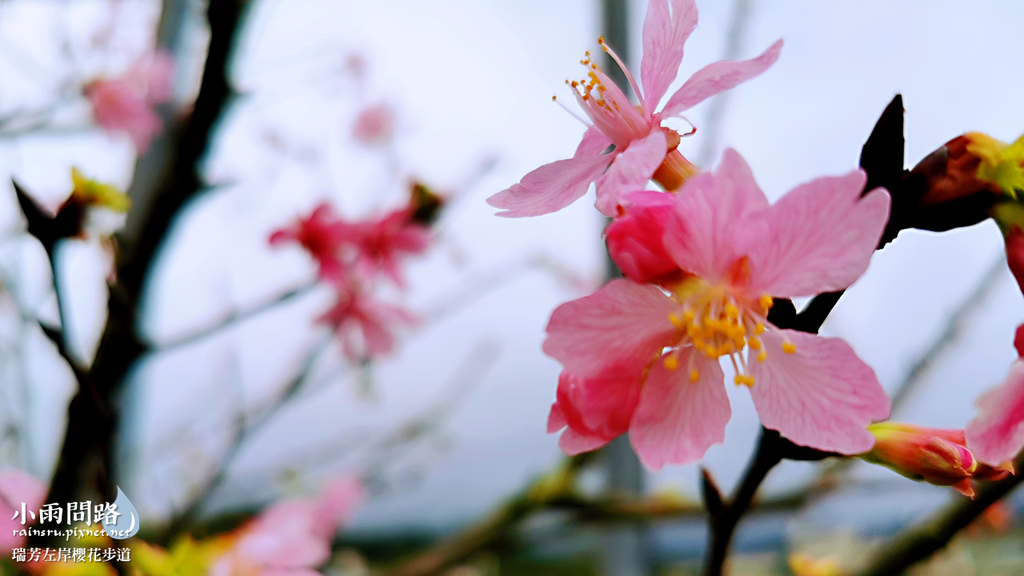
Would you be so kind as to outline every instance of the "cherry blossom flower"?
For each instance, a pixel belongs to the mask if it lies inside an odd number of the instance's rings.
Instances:
[[[889,401],[872,371],[843,340],[774,327],[766,317],[775,297],[792,298],[845,289],[865,271],[887,221],[890,196],[882,189],[861,196],[867,177],[859,170],[843,176],[820,178],[796,188],[771,206],[739,153],[728,149],[717,172],[698,174],[675,196],[671,214],[652,209],[634,215],[663,219],[649,226],[665,228],[660,242],[632,250],[645,256],[664,252],[684,275],[682,280],[668,285],[641,284],[629,279],[612,280],[594,294],[559,306],[550,318],[543,350],[565,367],[549,422],[549,430],[569,426],[559,443],[566,452],[575,453],[596,448],[628,429],[631,443],[644,464],[652,469],[699,460],[711,445],[722,441],[731,412],[720,361],[727,358],[735,374],[733,382],[749,387],[762,424],[802,446],[855,455],[870,449],[875,441],[865,426],[888,417]],[[619,263],[627,250],[613,253]]]
[[[346,281],[345,265],[341,256],[341,247],[345,240],[343,233],[343,226],[339,218],[335,216],[330,205],[326,203],[320,203],[308,217],[300,218],[290,227],[274,231],[269,238],[270,245],[278,245],[291,241],[298,242],[318,263],[320,279],[336,285],[341,285]]]
[[[430,232],[429,228],[412,220],[413,210],[410,206],[389,212],[380,217],[345,224],[340,227],[340,239],[356,248],[357,261],[364,275],[371,278],[379,274],[384,274],[398,286],[404,287],[405,283],[399,265],[404,257],[423,253],[428,248],[430,241]]]
[[[506,217],[536,216],[560,210],[584,195],[592,181],[597,185],[597,208],[606,216],[615,216],[622,194],[643,189],[651,177],[670,192],[679,189],[698,170],[676,149],[682,135],[661,124],[705,100],[761,74],[777,60],[782,47],[781,39],[756,58],[739,62],[721,61],[710,64],[694,74],[668,100],[659,111],[658,106],[676,77],[683,57],[684,44],[697,25],[697,10],[693,0],[650,0],[642,32],[643,54],[640,70],[641,85],[637,82],[619,57],[599,38],[599,44],[622,69],[639,101],[637,107],[592,60],[589,53],[583,61],[587,76],[582,82],[569,82],[578,103],[592,122],[572,158],[545,165],[527,174],[520,182],[488,199],[490,205],[503,209],[498,215]],[[604,153],[613,144],[613,152]]]
[[[966,444],[981,462],[993,465],[1012,459],[1024,448],[1024,324],[1017,329],[1014,343],[1020,357],[1011,364],[1008,376],[1004,382],[980,396],[976,401],[981,413],[966,426]]]
[[[359,113],[352,129],[353,138],[362,144],[370,146],[383,145],[389,142],[394,134],[395,126],[395,110],[386,103],[379,103],[367,107]]]
[[[0,553],[9,554],[14,548],[23,547],[28,538],[16,534],[27,526],[33,524],[38,520],[32,514],[25,518],[22,526],[22,503],[25,503],[25,511],[37,515],[44,503],[48,490],[47,485],[30,475],[20,470],[14,469],[0,470],[0,523]]]
[[[394,348],[395,338],[394,332],[398,326],[415,324],[417,317],[400,307],[379,301],[361,287],[353,283],[346,289],[339,289],[336,304],[319,318],[318,322],[331,325],[340,341],[347,358],[358,360],[386,355]]]
[[[162,130],[160,118],[152,108],[166,101],[171,97],[171,84],[174,66],[173,59],[165,52],[157,52],[149,56],[141,58],[125,75],[115,78],[94,80],[84,87],[84,92],[90,103],[96,123],[109,132],[122,132],[128,134],[140,155],[148,148],[150,142]]]
[[[319,496],[313,499],[288,499],[271,506],[249,523],[241,528],[233,546],[215,562],[210,572],[212,576],[300,576],[320,574],[312,569],[330,558],[330,545],[339,523],[349,519],[364,495],[361,483],[355,478],[342,477],[329,482]]]

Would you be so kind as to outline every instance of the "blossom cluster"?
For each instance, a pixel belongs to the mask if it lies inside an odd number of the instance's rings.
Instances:
[[[696,461],[714,444],[722,442],[731,410],[724,386],[727,371],[736,385],[748,388],[762,425],[798,445],[884,464],[906,475],[971,492],[969,479],[996,479],[1013,471],[1009,461],[1024,444],[1024,368],[1013,368],[1008,382],[979,399],[982,414],[962,431],[940,431],[887,422],[891,403],[874,372],[845,341],[777,326],[771,312],[776,301],[844,291],[867,270],[873,252],[885,243],[894,191],[869,187],[865,170],[810,180],[770,204],[742,155],[728,148],[715,171],[702,171],[677,150],[683,135],[663,123],[702,101],[765,72],[780,57],[781,39],[751,61],[713,63],[698,71],[658,108],[679,70],[685,42],[698,23],[694,0],[650,0],[644,25],[639,83],[602,38],[597,43],[622,70],[638,100],[635,105],[588,54],[581,62],[587,72],[583,81],[568,81],[588,126],[573,158],[544,165],[487,201],[504,217],[536,216],[557,211],[583,196],[595,183],[597,209],[612,220],[603,232],[609,255],[625,278],[613,279],[591,295],[560,305],[551,316],[542,350],[563,365],[548,422],[548,432],[562,431],[559,444],[569,455],[594,450],[626,432],[639,459],[650,469]],[[916,215],[970,195],[987,194],[980,202],[990,208],[1024,188],[1024,139],[1010,146],[980,134],[968,134],[958,148],[963,154],[945,154],[941,168],[902,174],[918,188]],[[931,220],[921,217],[906,226],[926,227]],[[1024,226],[1024,210],[1011,213]]]
[[[299,243],[317,263],[319,279],[332,287],[336,291],[337,300],[334,306],[321,316],[320,321],[331,326],[337,335],[347,356],[353,359],[373,358],[389,353],[394,346],[396,326],[414,324],[416,317],[401,307],[381,301],[375,294],[378,279],[384,278],[398,288],[404,288],[406,284],[402,269],[405,258],[425,253],[431,242],[430,225],[441,199],[419,184],[411,186],[410,200],[403,206],[380,215],[358,220],[348,220],[337,215],[329,204],[321,203],[309,214],[288,227],[273,232],[269,238],[272,245],[293,242]]]

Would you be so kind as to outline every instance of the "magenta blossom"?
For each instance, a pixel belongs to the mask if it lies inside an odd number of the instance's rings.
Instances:
[[[623,194],[644,188],[651,177],[669,191],[675,191],[698,170],[676,150],[681,137],[679,133],[662,125],[664,120],[677,116],[708,98],[738,85],[762,73],[777,60],[783,43],[780,39],[757,58],[739,62],[721,61],[710,64],[694,74],[673,94],[658,112],[658,107],[677,74],[683,57],[684,44],[697,25],[697,11],[694,0],[650,0],[643,28],[643,53],[640,72],[642,89],[617,55],[600,39],[599,44],[623,70],[639,100],[638,107],[593,63],[588,52],[583,64],[588,72],[586,80],[569,83],[580,106],[592,122],[572,158],[545,165],[527,174],[520,182],[488,199],[490,205],[504,210],[498,216],[513,217],[537,216],[561,210],[585,194],[591,182],[596,182],[598,209],[607,216],[615,216]],[[608,154],[602,153],[612,145],[615,149]]]
[[[739,153],[728,149],[717,172],[697,174],[674,199],[672,213],[648,209],[633,217],[650,217],[649,228],[665,230],[661,239],[647,239],[654,244],[612,252],[620,264],[631,250],[636,261],[667,253],[683,279],[667,285],[641,284],[629,279],[614,279],[592,295],[561,305],[550,317],[544,351],[565,366],[549,422],[549,430],[569,426],[560,443],[569,454],[594,449],[628,430],[633,447],[645,465],[657,470],[667,463],[681,464],[700,459],[712,444],[722,442],[731,411],[725,391],[721,360],[728,358],[736,383],[748,386],[763,425],[804,446],[851,455],[870,450],[874,439],[865,426],[888,416],[890,403],[873,372],[843,340],[774,327],[766,317],[775,297],[792,298],[845,289],[865,271],[887,220],[890,201],[884,189],[860,197],[867,177],[860,170],[840,177],[820,178],[796,188],[771,206]]]
[[[371,278],[382,273],[394,282],[397,286],[404,287],[405,283],[399,265],[404,257],[423,253],[428,248],[430,241],[430,231],[428,227],[412,221],[412,209],[408,207],[392,211],[378,218],[372,218],[345,224],[341,229],[341,239],[355,248],[357,261],[363,274]]]
[[[353,283],[346,289],[339,289],[337,303],[319,318],[318,322],[331,325],[341,343],[346,356],[354,360],[378,357],[388,354],[394,347],[395,339],[394,332],[398,326],[415,324],[417,319],[413,314],[399,307],[379,301]]]
[[[274,231],[269,238],[270,245],[277,245],[290,241],[298,242],[317,261],[319,268],[319,278],[334,285],[343,285],[346,279],[345,265],[341,257],[341,247],[344,242],[343,227],[339,218],[335,216],[330,205],[325,202],[318,205],[308,217],[299,219],[290,227]]]
[[[967,446],[981,462],[992,465],[996,465],[1015,458],[1024,447],[1024,324],[1017,329],[1014,343],[1020,357],[1012,364],[1007,378],[1003,383],[980,396],[976,401],[981,413],[966,426],[965,431]]]
[[[174,64],[172,59],[167,53],[157,52],[141,59],[124,75],[119,78],[94,80],[85,87],[84,91],[91,105],[95,122],[109,132],[123,132],[128,134],[139,153],[145,152],[151,141],[162,129],[160,118],[152,108],[170,99]]]

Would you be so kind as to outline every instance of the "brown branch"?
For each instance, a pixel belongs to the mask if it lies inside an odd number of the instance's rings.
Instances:
[[[1024,473],[1018,473],[1000,481],[987,484],[979,488],[974,499],[959,498],[925,521],[905,531],[893,539],[883,548],[875,554],[868,566],[858,572],[853,576],[888,576],[899,574],[916,563],[929,557],[946,546],[957,533],[966,527],[992,505],[1013,491],[1024,479]],[[1024,452],[1015,459],[1014,466],[1020,472],[1024,466]]]
[[[211,34],[206,64],[199,93],[176,154],[172,173],[165,183],[151,210],[144,214],[140,237],[134,243],[124,237],[116,283],[111,286],[108,308],[108,318],[90,374],[91,387],[79,390],[69,404],[67,427],[60,457],[47,501],[63,502],[78,500],[77,495],[95,489],[98,493],[90,496],[113,500],[114,485],[111,474],[117,417],[111,402],[128,371],[145,349],[136,333],[137,307],[145,277],[153,265],[157,252],[181,208],[202,189],[202,183],[198,170],[198,162],[208,151],[212,131],[230,96],[228,69],[230,57],[246,2],[242,0],[212,0],[207,11]]]
[[[492,546],[506,536],[509,531],[524,519],[570,493],[577,472],[592,459],[594,453],[586,453],[566,459],[561,467],[555,472],[537,479],[518,495],[511,499],[479,523],[427,550],[384,571],[384,576],[427,576],[435,574],[467,558],[476,552]]]

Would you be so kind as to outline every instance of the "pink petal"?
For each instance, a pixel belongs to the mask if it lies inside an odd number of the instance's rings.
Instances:
[[[692,178],[677,195],[677,200],[673,217],[666,229],[664,245],[679,267],[686,271],[712,281],[721,281],[738,259],[746,255],[762,238],[767,229],[766,215],[768,206],[767,200],[755,181],[749,167],[738,153],[727,148],[717,172],[699,174]]]
[[[678,351],[679,369],[672,371],[668,370],[661,361],[655,362],[647,377],[630,429],[630,441],[641,462],[650,470],[659,470],[664,464],[684,464],[701,459],[711,445],[724,441],[726,425],[732,413],[724,385],[724,375],[717,361],[709,360],[691,347]],[[690,366],[698,371],[699,377],[695,383],[691,381]]]
[[[671,13],[668,0],[650,0],[642,32],[643,44],[643,55],[641,65],[641,79],[644,91],[643,98],[644,107],[653,113],[670,85],[677,76],[684,52],[684,44],[697,25],[698,19],[698,12],[693,0],[671,0]]]
[[[1015,350],[1018,352],[1018,357],[1024,358],[1024,325],[1019,325],[1015,332],[1014,343]]]
[[[35,523],[39,518],[33,519],[31,515],[27,516],[25,527],[21,523],[21,503],[25,502],[27,511],[32,511],[38,515],[40,509],[43,505],[48,491],[47,485],[21,470],[11,468],[0,470],[0,553],[9,554],[15,547],[24,547],[26,542],[27,538],[19,535],[15,532]],[[15,519],[15,511],[19,515]]]
[[[585,132],[573,158],[595,157],[603,153],[613,143],[595,126],[590,126]]]
[[[761,338],[768,358],[762,363],[751,358],[750,369],[755,382],[751,390],[754,403],[763,425],[778,432],[796,444],[850,455],[862,453],[872,448],[875,439],[866,429],[869,424],[887,418],[890,411],[890,402],[872,369],[864,363],[844,341],[790,330],[771,330]],[[797,346],[794,353],[785,353],[781,348],[785,340]]]
[[[315,510],[313,518],[313,532],[316,536],[330,540],[334,535],[339,525],[351,519],[361,502],[365,499],[366,495],[363,485],[359,478],[351,476],[341,476],[328,481],[322,488],[320,494],[315,501]]]
[[[547,425],[547,433],[554,433],[566,427],[568,423],[564,413],[559,405],[557,401],[551,405]]]
[[[600,70],[592,70],[604,90],[598,90],[601,100],[595,97],[584,98],[577,92],[576,101],[594,123],[594,127],[601,131],[617,148],[624,149],[629,146],[632,141],[644,138],[651,132],[653,123],[639,111],[611,79]]]
[[[605,234],[609,255],[623,275],[639,283],[655,283],[679,270],[664,246],[665,229],[672,216],[676,199],[673,194],[653,191],[641,191],[627,195],[624,199],[629,205],[625,214],[614,220],[607,228]]]
[[[857,170],[840,177],[819,178],[795,188],[768,210],[769,235],[752,258],[752,281],[757,291],[788,298],[806,296],[845,289],[865,272],[888,219],[890,198],[885,189],[878,189],[861,198],[866,180],[865,172]]]
[[[703,68],[690,77],[682,87],[672,95],[659,115],[660,119],[673,116],[690,108],[712,96],[719,94],[759,75],[773,65],[779,56],[783,43],[781,38],[759,56],[753,59],[742,61],[721,61],[713,63]]]
[[[1012,459],[1024,448],[1024,361],[1018,360],[1012,364],[1007,379],[1000,385],[986,392],[977,399],[976,403],[980,410],[980,414],[965,427],[966,444],[980,462],[995,466]]]
[[[592,451],[602,447],[610,441],[609,439],[594,435],[589,435],[575,431],[571,428],[566,428],[559,439],[559,448],[566,454],[570,456]]]
[[[597,376],[584,378],[564,370],[560,376],[557,392],[558,404],[569,427],[579,432],[597,436],[610,440],[626,432],[639,398],[641,386],[642,371],[628,366],[615,366]]]
[[[643,139],[632,142],[623,152],[616,157],[605,174],[596,181],[597,201],[596,208],[606,216],[613,217],[619,214],[619,205],[622,197],[629,193],[644,190],[648,181],[664,160],[667,150],[666,138],[662,130],[656,130]]]
[[[495,214],[504,217],[522,217],[543,215],[557,211],[567,206],[584,195],[592,182],[599,178],[613,158],[612,153],[595,157],[587,157],[562,160],[547,164],[529,173],[517,184],[488,198],[487,203],[504,211]]]
[[[544,352],[562,363],[566,370],[582,377],[600,376],[609,366],[640,369],[648,364],[657,352],[670,341],[675,330],[668,316],[679,307],[657,287],[639,284],[625,279],[615,279],[606,284],[593,294],[561,305],[553,312],[547,328],[547,337],[543,346]]]

